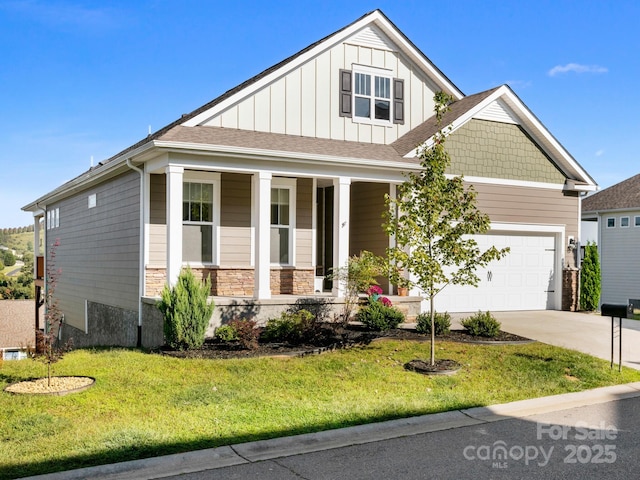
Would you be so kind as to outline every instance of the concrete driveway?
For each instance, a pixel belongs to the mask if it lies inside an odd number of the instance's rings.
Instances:
[[[491,312],[502,323],[502,330],[549,344],[576,350],[610,361],[611,357],[611,318],[591,313],[579,313],[559,311],[520,311],[516,312]],[[635,369],[640,369],[640,321],[623,319],[622,344],[622,364]],[[617,366],[618,360],[618,319],[615,318],[614,361]],[[464,315],[454,315],[456,319],[464,318]],[[460,328],[454,323],[453,328]]]

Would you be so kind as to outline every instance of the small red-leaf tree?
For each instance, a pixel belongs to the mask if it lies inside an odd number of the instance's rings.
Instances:
[[[46,272],[46,287],[44,303],[45,305],[45,326],[44,331],[36,331],[36,344],[35,349],[31,353],[32,359],[43,362],[47,367],[47,373],[48,385],[51,386],[52,369],[52,365],[60,360],[71,349],[72,343],[71,339],[63,344],[59,337],[64,317],[58,305],[58,300],[55,295],[56,287],[61,274],[61,269],[56,267],[56,251],[60,244],[59,239],[56,239],[50,249]]]

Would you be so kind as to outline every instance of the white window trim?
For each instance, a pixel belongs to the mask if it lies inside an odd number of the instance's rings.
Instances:
[[[97,197],[96,193],[95,193],[88,195],[88,208],[91,209],[96,207],[97,205]]]
[[[615,228],[615,217],[607,217],[605,221],[605,227],[608,229]],[[611,227],[609,224],[609,220],[613,220],[613,224]]]
[[[185,170],[183,176],[182,182],[213,184],[212,213],[212,263],[207,263],[183,261],[183,266],[203,267],[220,266],[219,250],[220,252],[220,214],[221,174],[219,173],[196,171],[189,171]],[[181,225],[196,225],[209,224],[209,222],[188,222],[182,221]]]
[[[49,230],[54,229],[59,227],[59,207],[55,208],[49,209],[47,210],[47,214],[46,229]]]
[[[621,217],[620,218],[620,228],[629,228],[630,226],[630,217],[628,216],[623,216]],[[623,219],[626,219],[627,221],[627,226],[623,225]]]
[[[393,71],[386,69],[377,68],[368,66],[352,64],[352,92],[351,96],[352,108],[352,122],[390,127],[393,127],[393,82],[394,78]],[[364,96],[356,94],[355,87],[356,75],[357,73],[371,75],[371,111],[371,118],[360,117],[356,115],[355,103],[357,96]],[[389,119],[385,120],[375,119],[375,76],[388,78],[390,82],[390,96],[387,100],[389,101]]]
[[[295,243],[296,219],[296,208],[297,180],[294,178],[286,178],[272,177],[271,189],[289,189],[289,245],[290,249],[289,254],[289,263],[285,264],[279,263],[271,263],[271,266],[278,267],[295,267],[296,260],[295,257],[296,247]],[[270,207],[269,209],[269,216],[270,214]]]

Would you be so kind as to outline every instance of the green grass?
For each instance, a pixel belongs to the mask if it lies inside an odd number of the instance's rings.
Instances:
[[[624,368],[621,374],[609,368],[609,363],[583,354],[537,343],[518,346],[491,346],[437,343],[437,358],[451,358],[463,364],[462,370],[452,377],[429,377],[405,371],[402,364],[412,359],[428,357],[428,344],[409,341],[383,341],[369,346],[309,357],[288,359],[190,360],[170,358],[126,349],[73,351],[55,366],[55,375],[87,375],[97,378],[96,386],[84,392],[61,397],[0,394],[0,478],[11,478],[276,437],[323,430],[396,418],[506,402],[640,380],[640,372]],[[25,360],[17,362],[4,362],[0,371],[0,388],[12,382],[45,375],[42,364]]]

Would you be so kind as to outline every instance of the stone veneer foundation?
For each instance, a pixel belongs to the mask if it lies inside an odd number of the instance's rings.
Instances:
[[[211,295],[216,296],[230,297],[239,296],[252,296],[254,287],[254,270],[250,268],[197,268],[191,268],[196,276],[204,280],[208,274],[211,279]],[[314,293],[314,269],[284,268],[270,269],[270,283],[272,294],[277,295],[309,295]],[[166,272],[164,268],[147,267],[146,272],[146,281],[145,296],[159,296],[166,281]]]

